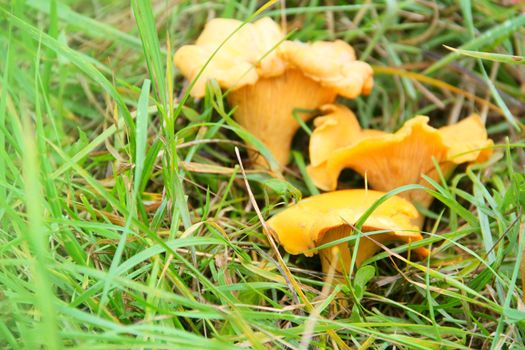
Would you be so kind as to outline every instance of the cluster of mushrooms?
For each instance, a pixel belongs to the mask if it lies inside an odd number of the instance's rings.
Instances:
[[[349,108],[335,102],[338,96],[352,99],[371,91],[373,84],[373,70],[367,63],[356,60],[354,49],[343,41],[305,43],[287,40],[278,25],[271,18],[263,18],[253,23],[243,24],[239,20],[217,18],[208,22],[195,44],[181,47],[176,53],[174,59],[176,65],[187,79],[194,82],[191,94],[195,97],[204,97],[207,79],[215,79],[226,92],[230,106],[235,107],[234,116],[238,123],[264,143],[282,167],[289,161],[292,138],[299,127],[297,116],[306,122],[316,116],[309,146],[310,164],[306,170],[317,187],[328,192],[304,199],[273,216],[267,223],[285,250],[291,254],[304,254],[308,256],[319,253],[324,271],[349,272],[352,261],[350,248],[344,238],[359,232],[359,243],[354,261],[358,267],[386,244],[395,241],[411,244],[422,239],[421,230],[424,216],[414,207],[428,208],[434,198],[421,189],[407,191],[391,197],[379,205],[358,229],[355,225],[370,207],[387,192],[407,184],[427,184],[426,178],[439,181],[440,176],[447,177],[458,164],[485,162],[491,155],[493,145],[479,116],[472,115],[455,124],[436,129],[428,125],[429,117],[417,116],[407,122],[395,133],[361,128],[354,114]],[[371,189],[337,190],[339,174],[347,167],[364,176]],[[411,250],[419,257],[426,257],[430,253],[427,248],[420,246]],[[266,163],[260,157],[254,160],[256,165],[262,166]],[[342,243],[328,244],[341,239]]]

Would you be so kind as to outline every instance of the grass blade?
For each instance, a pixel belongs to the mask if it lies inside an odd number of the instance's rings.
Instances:
[[[516,31],[516,30],[525,26],[525,14],[521,14],[515,18],[510,19],[485,32],[476,38],[459,47],[458,49],[467,50],[480,48],[493,43],[502,37],[508,36]],[[457,51],[449,54],[437,61],[424,71],[424,74],[430,74],[435,72],[449,63],[458,58],[461,54]]]
[[[476,51],[470,50],[466,50],[454,48],[444,45],[447,49],[453,52],[457,52],[460,55],[487,60],[495,62],[499,62],[509,64],[525,64],[525,56],[502,54],[487,52]]]

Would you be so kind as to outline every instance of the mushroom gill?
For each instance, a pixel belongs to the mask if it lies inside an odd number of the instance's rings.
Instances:
[[[299,127],[298,123],[293,115],[295,109],[305,110],[295,114],[304,121],[311,119],[314,115],[313,111],[323,104],[335,101],[336,93],[329,89],[325,89],[314,81],[306,77],[298,69],[287,69],[281,76],[260,79],[255,85],[247,85],[230,93],[227,98],[231,106],[236,106],[235,117],[239,124],[245,128],[265,144],[279,163],[284,166],[288,161],[293,137]],[[264,160],[260,158],[255,158],[256,163],[264,165]]]

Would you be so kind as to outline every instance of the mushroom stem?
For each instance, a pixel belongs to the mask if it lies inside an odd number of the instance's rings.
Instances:
[[[293,115],[294,109],[313,110],[324,104],[332,102],[336,99],[336,94],[333,89],[322,88],[321,84],[303,75],[299,70],[289,69],[282,75],[275,77],[259,79],[255,84],[245,86],[231,92],[228,96],[228,100],[231,106],[237,108],[234,115],[238,123],[264,143],[282,167],[288,162],[292,139],[299,126]],[[313,117],[314,113],[304,113],[298,113],[302,120],[307,121]],[[255,164],[265,166],[267,162],[261,157],[255,157]]]
[[[384,244],[393,241],[405,240],[407,243],[411,240],[409,237],[397,236],[392,233],[379,233],[371,235],[369,239],[365,234],[360,240],[355,263],[355,267],[360,267],[364,261],[382,249],[377,243]],[[333,262],[333,249],[338,249],[340,253],[340,257],[338,262],[336,262],[336,271],[343,274],[347,274],[351,266],[351,247],[350,249],[347,241],[339,244],[319,250],[323,271],[327,272]],[[323,245],[349,236],[355,233],[349,225],[343,225],[326,231],[318,245]],[[428,256],[429,252],[426,248],[417,248],[412,251],[420,258]],[[374,231],[377,229],[369,228],[365,231]]]

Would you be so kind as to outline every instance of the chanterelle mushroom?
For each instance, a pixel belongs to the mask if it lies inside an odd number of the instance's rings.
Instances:
[[[428,125],[428,117],[418,116],[406,122],[402,128],[393,134],[379,131],[363,130],[359,127],[352,112],[347,107],[330,105],[322,108],[330,113],[315,122],[316,128],[311,136],[310,152],[311,164],[308,168],[308,172],[315,184],[320,188],[327,191],[336,189],[339,174],[345,168],[350,168],[365,176],[371,187],[376,190],[388,191],[407,184],[425,184],[422,174],[437,181],[439,175],[435,167],[433,159],[438,163],[442,172],[446,177],[458,164],[482,162],[491,156],[493,141],[488,139],[486,130],[479,116],[472,115],[456,124],[436,129]],[[413,190],[400,194],[412,202],[428,207],[433,198],[423,190]]]
[[[310,44],[293,41],[284,41],[284,36],[277,24],[269,18],[264,18],[252,23],[248,23],[231,37],[212,59],[194,85],[191,94],[196,97],[204,96],[205,84],[208,79],[216,79],[222,88],[229,89],[228,99],[231,105],[236,107],[235,117],[238,122],[263,142],[282,166],[288,162],[291,140],[299,125],[293,116],[293,109],[314,110],[324,104],[333,102],[337,95],[353,98],[370,92],[373,83],[371,67],[366,63],[356,60],[354,51],[351,46],[340,40],[333,42],[317,42]],[[194,45],[183,46],[175,53],[174,62],[188,80],[194,80],[212,54],[243,22],[231,19],[212,19],[206,26]],[[303,112],[298,114],[305,121],[311,118],[314,114]]]
[[[341,238],[354,234],[352,227],[361,217],[384,193],[370,190],[343,190],[321,194],[304,199],[284,210],[271,218],[267,223],[274,231],[280,243],[286,251],[292,254],[304,254],[309,257],[317,253],[317,247]],[[362,227],[363,236],[360,240],[356,260],[357,266],[381,249],[374,241],[385,243],[390,241],[413,242],[423,239],[416,223],[418,213],[415,207],[405,199],[394,196],[379,205],[367,219]],[[343,265],[335,264],[338,271],[348,271],[351,261],[351,253],[346,242],[328,248],[324,248],[319,251],[324,271],[327,271],[331,263],[333,247],[338,247]],[[420,257],[428,256],[429,252],[426,248],[420,247],[413,251]],[[370,231],[381,231],[376,234]]]

